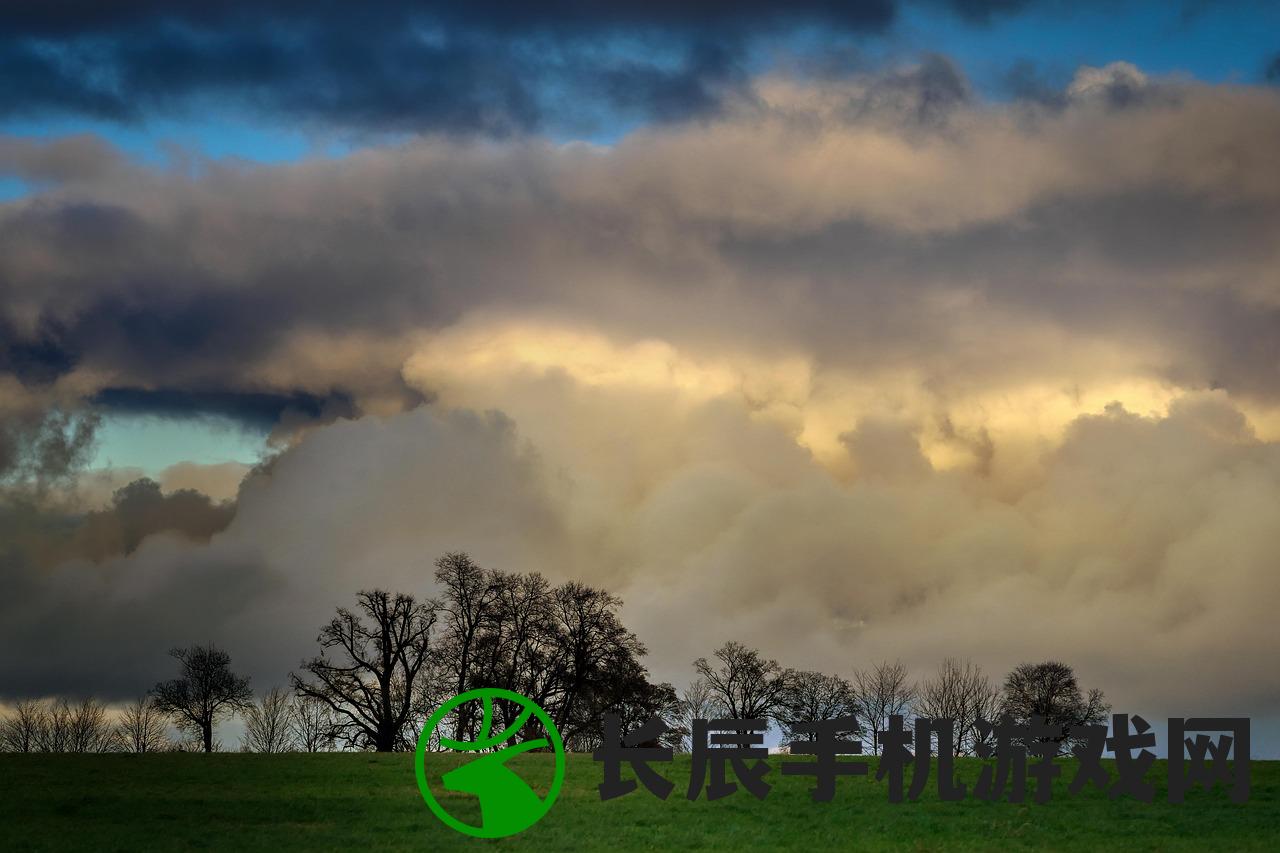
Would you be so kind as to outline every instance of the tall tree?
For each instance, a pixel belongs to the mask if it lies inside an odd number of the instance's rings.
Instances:
[[[953,658],[946,658],[936,673],[921,685],[915,705],[915,713],[921,717],[948,719],[953,721],[954,748],[959,755],[973,754],[980,742],[977,720],[994,720],[999,713],[1001,701],[1000,689],[982,672],[981,668],[969,661],[961,662]]]
[[[424,692],[445,698],[478,687],[499,687],[527,696],[547,711],[567,744],[577,748],[592,745],[600,735],[600,716],[607,711],[627,718],[646,709],[663,709],[675,703],[671,688],[650,682],[641,660],[647,650],[617,616],[622,601],[605,591],[572,581],[554,587],[539,573],[522,574],[480,569],[466,554],[449,554],[437,562],[437,580],[441,595],[441,638],[436,663],[441,671]],[[470,741],[479,722],[472,702],[459,707],[449,724],[455,740]],[[511,703],[495,703],[495,722],[505,725],[513,722],[521,709]]]
[[[460,694],[475,686],[495,686],[482,684],[475,676],[477,648],[482,643],[482,633],[492,618],[500,592],[491,574],[479,566],[465,553],[449,552],[435,561],[435,578],[442,598],[440,611],[443,633],[439,647],[440,657],[453,675],[452,686],[455,694]],[[465,703],[455,712],[455,740],[466,740],[475,722],[471,703]]]
[[[186,649],[176,648],[169,653],[181,664],[181,674],[178,678],[158,683],[152,691],[156,707],[163,713],[170,716],[180,728],[199,735],[205,753],[214,751],[213,733],[216,722],[223,717],[249,708],[253,697],[248,678],[235,675],[230,668],[230,655],[211,644],[207,646],[196,645]]]
[[[693,663],[695,671],[707,684],[718,701],[733,719],[775,718],[791,682],[794,672],[782,668],[776,660],[763,658],[758,651],[734,641],[728,641],[714,652],[718,665],[700,657]]]
[[[427,662],[432,645],[432,631],[439,613],[436,601],[418,602],[413,596],[376,590],[358,593],[359,614],[340,607],[335,617],[321,631],[318,640],[322,648],[320,655],[302,664],[309,680],[295,673],[290,677],[295,693],[322,701],[335,713],[336,734],[352,746],[384,752],[413,748],[405,733],[407,721],[420,710],[415,702],[417,681]],[[339,656],[330,660],[329,653]]]
[[[1026,723],[1033,717],[1041,717],[1061,733],[1052,738],[1062,749],[1070,740],[1069,729],[1074,726],[1092,725],[1104,722],[1110,710],[1101,690],[1092,689],[1086,694],[1081,690],[1072,667],[1059,661],[1048,661],[1037,664],[1022,663],[1009,673],[1005,681],[1001,712],[1010,715],[1015,721]]]
[[[544,684],[542,691],[555,709],[553,718],[571,733],[586,730],[599,731],[601,710],[622,701],[625,695],[648,689],[647,672],[640,660],[648,651],[635,635],[625,628],[617,614],[622,601],[606,591],[575,582],[567,582],[553,590],[553,620],[556,636],[552,659],[553,682]]]
[[[167,726],[165,716],[156,707],[152,697],[144,696],[138,698],[126,708],[117,726],[117,737],[124,751],[136,753],[146,753],[167,751],[171,746],[166,732]]]
[[[242,742],[242,749],[247,752],[280,753],[292,751],[295,745],[291,723],[293,711],[289,693],[278,687],[273,687],[245,711],[245,730]]]
[[[884,661],[869,669],[855,671],[853,681],[854,693],[862,726],[871,735],[873,752],[878,754],[880,750],[880,734],[887,729],[890,716],[909,714],[916,692],[914,684],[910,682],[907,668],[900,662],[891,663]]]

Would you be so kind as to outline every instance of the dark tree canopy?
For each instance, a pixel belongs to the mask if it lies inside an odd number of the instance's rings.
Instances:
[[[669,711],[676,705],[673,687],[651,684],[641,660],[647,650],[617,617],[621,601],[603,590],[572,582],[554,586],[539,573],[520,574],[481,569],[468,555],[452,553],[436,561],[436,578],[441,594],[441,628],[437,661],[440,698],[482,687],[504,688],[529,697],[546,711],[571,749],[590,749],[599,738],[602,713],[617,713],[627,721]],[[471,740],[478,722],[469,702],[454,712],[451,727],[457,740]],[[510,724],[520,710],[498,702],[494,708],[500,723]]]
[[[798,733],[795,729],[795,724],[830,720],[856,715],[858,708],[852,685],[844,678],[815,671],[798,671],[793,674],[780,702],[776,717],[787,740],[809,739],[809,735]]]
[[[359,613],[339,608],[335,617],[322,630],[318,638],[322,653],[301,666],[307,677],[291,675],[294,690],[300,697],[310,697],[327,705],[335,716],[335,736],[358,748],[386,751],[411,750],[413,733],[407,731],[407,723],[422,712],[420,682],[432,650],[432,630],[439,618],[436,601],[418,602],[413,596],[374,590],[358,593]]]
[[[170,653],[181,665],[181,677],[156,684],[152,692],[157,709],[173,718],[179,728],[199,734],[204,752],[213,752],[213,729],[216,722],[224,716],[249,707],[253,700],[248,678],[237,676],[231,672],[229,654],[211,644],[207,646],[196,645],[186,649],[173,649]]]
[[[1100,690],[1092,689],[1086,695],[1082,692],[1072,667],[1059,661],[1049,661],[1037,664],[1022,663],[1009,673],[1005,681],[1001,712],[1024,724],[1033,717],[1044,717],[1048,723],[1061,731],[1061,735],[1053,739],[1061,744],[1069,740],[1070,727],[1103,723],[1110,709]]]

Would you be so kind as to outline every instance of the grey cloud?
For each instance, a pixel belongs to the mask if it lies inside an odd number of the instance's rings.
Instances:
[[[1276,444],[1260,441],[1221,392],[1185,396],[1163,417],[1139,417],[1120,406],[1073,422],[1037,485],[1010,499],[996,495],[980,474],[930,471],[927,465],[881,465],[870,475],[842,485],[801,453],[780,429],[752,423],[747,409],[726,401],[657,412],[651,423],[627,433],[633,455],[648,461],[641,481],[621,480],[607,471],[621,459],[573,452],[555,441],[556,419],[538,416],[530,400],[573,416],[577,435],[610,435],[613,402],[576,383],[545,383],[512,406],[530,411],[527,431],[503,416],[426,410],[332,425],[314,430],[243,491],[234,522],[203,547],[166,535],[148,538],[134,554],[96,566],[73,562],[44,573],[5,563],[2,575],[8,635],[0,680],[10,695],[88,688],[107,696],[126,696],[154,680],[168,646],[201,637],[224,641],[260,684],[274,683],[310,649],[316,625],[357,588],[377,584],[430,593],[430,559],[449,546],[469,549],[484,563],[606,583],[627,601],[626,618],[652,650],[660,677],[684,678],[689,660],[726,636],[747,636],[788,662],[840,672],[890,653],[923,670],[959,650],[997,672],[1027,655],[1064,655],[1121,706],[1152,715],[1217,711],[1275,716],[1280,697],[1258,674],[1269,670],[1268,609],[1279,593],[1270,570],[1280,499]],[[860,427],[852,448],[877,462],[919,454],[903,424]]]
[[[496,566],[539,564],[552,576],[565,576],[551,558],[558,535],[551,499],[554,487],[502,416],[459,413],[440,417],[420,409],[387,422],[373,417],[324,427],[244,485],[233,521],[216,533],[228,510],[193,494],[158,495],[150,484],[134,485],[109,508],[88,522],[134,540],[134,552],[95,563],[73,558],[52,567],[37,565],[24,550],[0,550],[0,616],[7,638],[0,656],[0,689],[4,696],[91,692],[107,698],[127,698],[149,687],[167,670],[166,649],[186,643],[213,639],[226,646],[259,686],[282,682],[290,669],[312,652],[316,629],[359,589],[379,585],[423,593],[430,583],[432,562],[446,541]],[[33,531],[35,518],[53,519],[48,511],[14,520],[16,529]],[[80,545],[104,544],[92,528]]]
[[[779,345],[812,348],[821,361],[876,360],[903,348],[982,378],[1019,365],[956,348],[966,330],[1047,323],[1065,330],[1116,326],[1114,335],[1179,344],[1166,363],[1144,366],[1151,375],[1196,377],[1267,399],[1276,391],[1255,360],[1223,350],[1222,324],[1237,324],[1232,346],[1266,348],[1276,298],[1269,238],[1280,220],[1280,184],[1270,152],[1280,108],[1270,91],[1184,85],[1176,98],[1109,112],[1088,101],[1039,113],[976,103],[946,61],[932,58],[914,70],[833,83],[761,79],[752,99],[721,120],[640,133],[607,150],[524,142],[489,148],[435,141],[276,168],[213,165],[194,181],[155,171],[99,179],[5,205],[0,214],[0,278],[7,313],[4,369],[24,384],[50,383],[88,396],[114,387],[162,394],[351,398],[354,412],[375,396],[391,409],[413,402],[398,373],[419,335],[446,328],[473,312],[555,311],[631,335],[654,335],[693,344],[728,337],[734,325]],[[815,293],[814,300],[790,300],[786,322],[775,323],[775,307],[788,291]]]

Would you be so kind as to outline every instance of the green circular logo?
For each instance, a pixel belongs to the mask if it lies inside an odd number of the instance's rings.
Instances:
[[[462,693],[442,705],[427,721],[418,739],[415,760],[415,772],[419,789],[432,812],[443,822],[459,832],[482,838],[501,838],[529,828],[547,813],[558,796],[565,774],[565,753],[560,735],[548,714],[530,699],[512,691],[496,688],[483,688]],[[470,742],[457,741],[440,735],[438,742],[443,750],[478,754],[476,758],[444,774],[441,779],[446,789],[476,795],[483,820],[478,826],[459,819],[449,812],[432,791],[426,775],[425,757],[432,736],[448,714],[468,702],[479,701],[482,707],[481,723],[475,740]],[[554,774],[546,796],[541,798],[524,779],[507,766],[508,760],[519,754],[548,746],[554,750]],[[514,720],[497,734],[491,734],[495,721],[495,700],[504,700],[520,708]],[[546,732],[546,736],[515,743],[516,738],[533,717]]]

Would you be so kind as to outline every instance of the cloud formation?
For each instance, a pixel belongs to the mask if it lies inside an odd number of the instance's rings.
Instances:
[[[675,120],[718,112],[725,97],[742,89],[758,42],[800,32],[846,43],[852,37],[885,34],[899,16],[903,0],[853,0],[650,2],[563,2],[532,4],[495,0],[463,4],[425,0],[375,0],[355,5],[340,2],[158,3],[147,0],[110,3],[20,1],[8,4],[0,32],[0,117],[66,114],[135,122],[155,113],[194,112],[213,103],[232,104],[242,111],[299,119],[352,130],[516,133],[567,125],[572,129],[617,118]],[[1036,4],[1030,0],[930,0],[916,5],[945,10],[970,25],[981,25]]]
[[[842,672],[887,654],[923,669],[956,652],[999,670],[1023,656],[1064,656],[1122,707],[1146,713],[1280,713],[1267,630],[1279,591],[1270,565],[1280,524],[1280,168],[1280,94],[1268,87],[1212,86],[1154,77],[1125,64],[1084,70],[1053,100],[985,103],[943,57],[908,67],[835,79],[758,76],[714,118],[641,130],[610,146],[432,138],[279,167],[203,161],[181,167],[143,167],[93,144],[9,147],[9,167],[45,176],[41,193],[0,206],[0,405],[5,416],[92,401],[174,414],[205,410],[269,420],[292,408],[313,427],[241,486],[233,520],[191,539],[170,529],[140,538],[131,553],[42,564],[20,548],[0,554],[0,614],[12,639],[0,659],[0,684],[14,694],[79,689],[124,696],[153,682],[170,645],[211,638],[225,643],[265,687],[296,665],[331,608],[373,583],[427,593],[432,558],[466,549],[487,565],[597,582],[619,593],[660,677],[684,678],[688,662],[730,636],[748,640],[794,665]],[[30,653],[50,623],[67,626]]]

